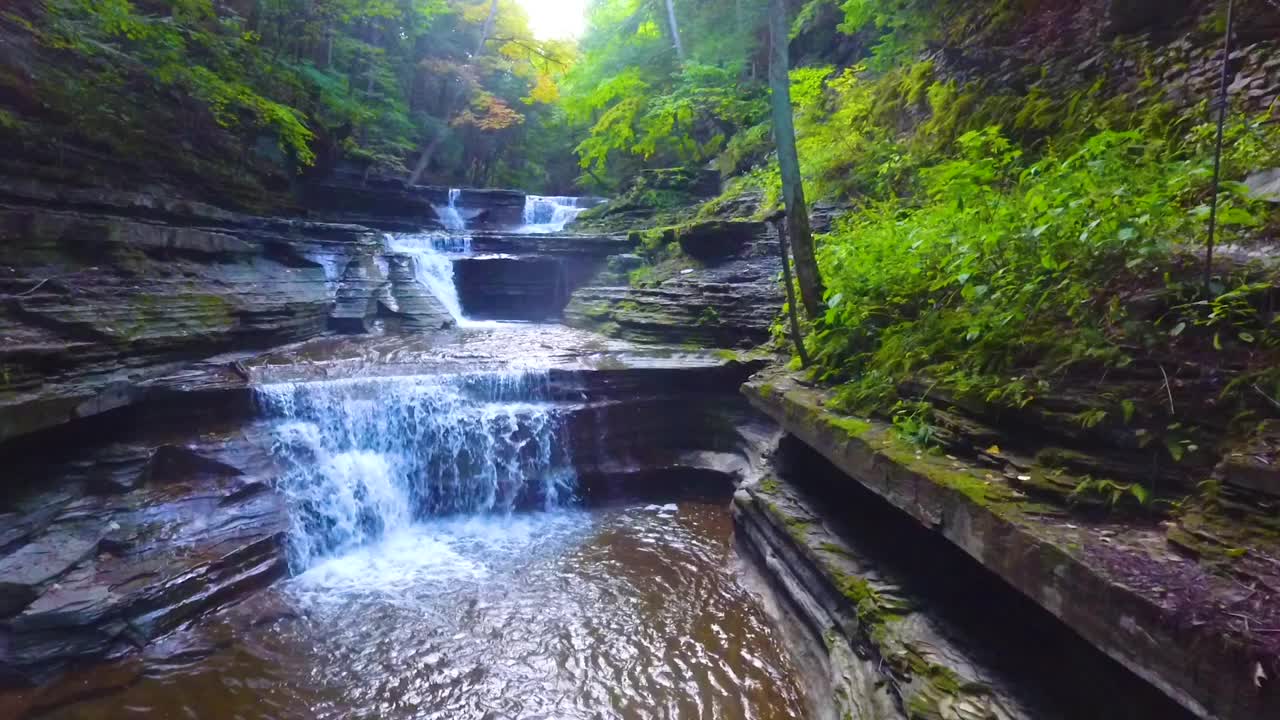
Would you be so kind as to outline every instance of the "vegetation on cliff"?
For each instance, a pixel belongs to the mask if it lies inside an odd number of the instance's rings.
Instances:
[[[801,173],[808,198],[843,215],[816,244],[827,291],[822,304],[808,298],[808,348],[821,381],[846,384],[845,404],[887,411],[903,398],[902,386],[921,377],[996,403],[1016,406],[1067,382],[1174,366],[1184,357],[1216,377],[1244,420],[1273,409],[1280,387],[1273,265],[1252,261],[1276,240],[1277,213],[1241,183],[1253,172],[1280,166],[1275,100],[1280,93],[1280,70],[1274,60],[1280,12],[1270,0],[1241,0],[1218,220],[1225,253],[1206,292],[1198,278],[1213,183],[1214,131],[1209,103],[1216,93],[1225,4],[1078,1],[1064,4],[898,0],[810,0],[784,3],[773,14],[765,0],[595,0],[580,46],[534,38],[519,3],[509,0],[22,0],[0,11],[7,63],[0,77],[0,125],[18,148],[10,168],[92,184],[126,166],[142,179],[163,171],[244,198],[339,172],[456,184],[514,184],[538,191],[569,188],[623,197],[617,207],[650,207],[676,218],[775,215],[783,195],[769,102],[769,18],[786,11],[790,22],[791,88]],[[714,167],[726,192],[696,212],[697,186]],[[1163,403],[1164,390],[1129,402]]]
[[[819,242],[819,261],[828,287],[825,309],[812,317],[808,344],[819,379],[847,386],[841,398],[848,408],[916,412],[904,387],[921,378],[997,405],[1021,406],[1038,396],[1085,381],[1156,371],[1150,394],[1120,400],[1081,422],[1128,422],[1135,406],[1167,404],[1160,372],[1213,374],[1226,418],[1244,422],[1275,412],[1272,399],[1280,396],[1280,331],[1274,306],[1275,264],[1257,259],[1272,254],[1280,215],[1242,183],[1254,172],[1280,166],[1280,132],[1276,104],[1280,79],[1273,57],[1280,10],[1265,0],[1238,2],[1232,97],[1224,150],[1217,241],[1226,245],[1206,294],[1200,279],[1212,190],[1216,126],[1209,102],[1217,95],[1226,2],[1206,8],[1140,3],[891,2],[812,0],[794,4],[792,93],[803,175],[810,198],[844,208],[843,216]],[[567,105],[590,108],[596,121],[578,148],[583,167],[614,185],[647,165],[715,165],[727,180],[727,193],[706,206],[709,214],[743,206],[735,198],[763,195],[757,217],[776,213],[782,189],[761,78],[768,47],[762,19],[729,2],[675,4],[679,22],[701,28],[713,16],[728,33],[683,32],[686,60],[676,57],[659,3],[614,0],[599,3],[576,77],[629,77],[624,93],[601,88],[583,97],[571,81]],[[674,201],[651,193],[657,205]]]

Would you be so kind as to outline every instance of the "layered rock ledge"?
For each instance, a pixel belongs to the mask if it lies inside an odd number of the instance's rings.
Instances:
[[[1249,720],[1280,715],[1280,657],[1272,632],[1279,626],[1280,598],[1268,584],[1249,587],[1173,550],[1162,527],[1084,519],[1064,513],[1061,507],[1035,501],[1031,489],[973,462],[924,452],[899,439],[886,423],[843,416],[825,408],[830,395],[776,371],[757,376],[743,387],[750,402],[857,482],[961,550],[1040,605],[1095,646],[1201,718]],[[1235,615],[1253,619],[1252,629],[1234,624]]]
[[[0,716],[22,717],[78,698],[74,677],[117,677],[125,684],[141,670],[137,659],[166,659],[156,643],[180,627],[239,602],[287,573],[288,501],[275,486],[284,469],[273,454],[272,422],[260,414],[253,393],[262,384],[350,379],[391,380],[398,376],[530,370],[545,374],[549,400],[564,419],[584,502],[607,502],[620,497],[670,497],[669,492],[713,482],[719,490],[756,472],[762,450],[776,437],[773,425],[753,411],[736,390],[758,366],[719,354],[670,348],[645,348],[558,326],[518,325],[422,334],[318,338],[274,350],[218,356],[145,381],[136,403],[0,448],[0,459],[9,469],[0,503]]]
[[[591,283],[573,293],[564,314],[568,324],[637,342],[690,344],[705,347],[750,347],[766,342],[783,301],[780,279],[782,268],[776,234],[766,223],[712,221],[667,231],[666,245],[681,248],[678,258],[653,268],[651,281],[629,282],[627,271],[645,267],[638,256],[620,257]]]
[[[1029,600],[1005,585],[946,541],[896,511],[795,438],[787,436],[770,456],[763,472],[740,488],[732,505],[738,547],[764,582],[754,582],[802,669],[815,719],[857,717],[871,720],[942,719],[1129,720],[1140,717],[1173,720],[1192,717],[1171,700],[1106,657]]]

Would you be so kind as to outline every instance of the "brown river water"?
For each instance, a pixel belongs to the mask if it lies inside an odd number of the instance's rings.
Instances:
[[[61,719],[148,718],[251,720],[274,718],[484,719],[776,719],[804,717],[801,696],[779,638],[736,575],[727,502],[698,500],[660,507],[639,505],[424,521],[319,563],[264,594],[171,641],[167,659],[151,662],[141,680],[123,691],[67,707],[48,717]]]

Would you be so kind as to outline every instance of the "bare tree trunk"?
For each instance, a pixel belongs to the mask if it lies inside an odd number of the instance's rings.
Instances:
[[[686,59],[685,51],[682,42],[677,18],[674,6],[674,0],[666,0],[666,6],[673,42],[679,60],[682,64]]]
[[[439,146],[445,138],[447,131],[442,129],[421,152],[412,171],[407,179],[408,184],[413,185],[418,184],[422,176],[429,167],[435,153]],[[473,58],[477,58],[482,54],[495,26],[499,8],[499,0],[492,0],[488,15],[482,29]],[[451,112],[453,94],[446,84],[441,105],[444,110],[444,119],[447,123]]]
[[[444,131],[441,131],[422,151],[408,179],[408,185],[417,185],[423,174],[428,168],[433,158],[435,151],[444,139]]]
[[[795,138],[794,119],[790,93],[789,64],[789,21],[786,0],[771,0],[769,24],[771,47],[769,79],[771,88],[773,124],[783,188],[788,233],[790,237],[802,302],[809,317],[815,320],[822,312],[825,289],[817,263],[813,236],[809,221]]]
[[[376,45],[379,35],[377,24],[370,24],[368,36],[369,52],[365,93],[367,97],[372,95],[373,91],[376,68],[377,64]]]
[[[474,56],[478,57],[483,54],[487,42],[493,31],[495,25],[499,7],[499,0],[492,0],[488,15],[482,29],[481,35]]]
[[[788,305],[789,326],[791,337],[802,366],[807,368],[811,362],[804,344],[804,339],[798,317],[797,302],[791,270],[791,265],[787,245],[787,232],[784,222],[772,223],[778,236],[779,250],[783,266],[783,274]]]

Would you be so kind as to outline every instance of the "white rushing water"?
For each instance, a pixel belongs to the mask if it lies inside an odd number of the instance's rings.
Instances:
[[[457,206],[457,202],[461,196],[461,189],[454,188],[449,190],[447,206],[435,206],[437,214],[445,228],[450,234],[465,234],[467,230],[466,222]]]
[[[508,372],[385,378],[365,378],[265,385],[256,389],[260,406],[274,422],[275,453],[287,463],[280,487],[291,504],[290,561],[295,570],[303,570],[323,557],[347,553],[378,539],[403,534],[425,519],[456,515],[508,514],[519,508],[559,509],[571,499],[576,483],[559,413],[549,399],[546,373]]]
[[[387,234],[386,245],[389,252],[412,256],[414,264],[415,277],[445,308],[460,327],[486,324],[471,321],[465,317],[455,282],[453,254],[470,253],[470,238],[439,232],[426,232],[410,234]]]
[[[457,203],[461,196],[461,189],[450,189],[448,196],[448,205],[434,207],[445,229],[441,231],[386,235],[387,251],[411,256],[414,261],[415,277],[444,306],[459,327],[468,328],[499,327],[501,323],[471,320],[465,316],[455,282],[453,255],[469,255],[472,250],[472,237],[463,214]]]
[[[544,234],[562,232],[568,224],[574,220],[588,208],[583,206],[582,199],[576,197],[527,195],[523,215],[523,227],[518,231],[527,234]]]

